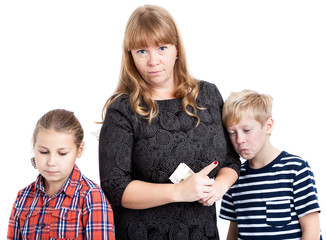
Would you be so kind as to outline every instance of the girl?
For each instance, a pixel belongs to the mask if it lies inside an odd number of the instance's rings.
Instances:
[[[7,239],[108,239],[110,240],[115,239],[114,230],[113,214],[110,205],[101,189],[95,183],[83,176],[78,168],[75,164],[76,159],[81,156],[84,146],[83,138],[84,134],[80,123],[73,113],[65,110],[52,110],[41,117],[36,125],[33,136],[33,147],[35,156],[32,160],[33,168],[37,168],[40,174],[34,183],[31,184],[19,192],[11,213],[8,230]]]

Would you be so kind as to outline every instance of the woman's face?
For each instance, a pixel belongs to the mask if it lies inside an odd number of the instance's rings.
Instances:
[[[177,49],[175,45],[167,44],[162,44],[164,45],[156,46],[152,45],[144,48],[130,50],[137,69],[143,78],[151,87],[156,88],[169,88],[174,86],[174,79],[173,74],[175,62],[178,54]]]

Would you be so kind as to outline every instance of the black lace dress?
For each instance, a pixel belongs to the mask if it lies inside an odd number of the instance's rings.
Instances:
[[[135,179],[155,183],[171,183],[169,177],[180,163],[186,163],[195,173],[214,161],[218,161],[220,165],[209,174],[213,178],[221,167],[230,167],[239,173],[240,163],[239,157],[233,150],[221,122],[221,112],[224,101],[215,85],[204,81],[198,82],[200,91],[197,100],[198,106],[207,108],[198,112],[201,122],[196,128],[196,119],[185,113],[181,107],[181,99],[176,99],[157,101],[159,106],[159,115],[150,123],[135,114],[131,107],[127,96],[121,96],[109,107],[100,133],[99,150],[99,161],[101,186],[113,208],[114,214],[116,240],[144,240],[148,239],[163,240],[191,239],[195,240],[206,239],[219,239],[216,221],[216,206],[206,207],[197,202],[187,203],[173,203],[149,209],[139,210],[126,209],[121,206],[121,200],[124,190],[131,181]]]

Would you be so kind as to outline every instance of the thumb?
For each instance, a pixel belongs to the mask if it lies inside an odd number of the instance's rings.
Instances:
[[[199,174],[207,176],[212,170],[218,166],[218,162],[216,161],[214,161],[214,162],[210,164],[204,168],[199,172]]]

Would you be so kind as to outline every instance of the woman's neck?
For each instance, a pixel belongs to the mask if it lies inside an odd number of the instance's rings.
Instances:
[[[152,91],[151,96],[154,100],[165,100],[177,98],[175,96],[175,91],[174,87],[169,87],[171,88],[157,88]]]

